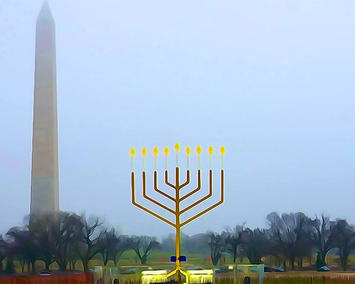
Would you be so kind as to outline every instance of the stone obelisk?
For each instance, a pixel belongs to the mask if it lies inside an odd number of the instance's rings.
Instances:
[[[56,59],[55,36],[55,24],[47,2],[45,1],[42,7],[37,20],[36,33],[35,70],[34,104],[33,115],[32,163],[31,180],[31,203],[30,214],[37,216],[46,213],[51,213],[59,211],[59,191],[58,168],[58,145],[57,122],[57,98],[56,75]]]

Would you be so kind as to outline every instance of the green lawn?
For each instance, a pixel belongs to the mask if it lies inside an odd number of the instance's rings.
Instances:
[[[167,252],[157,251],[153,251],[149,257],[146,266],[152,266],[156,268],[162,268],[167,269],[171,268],[175,265],[170,262],[170,258],[171,254]],[[210,258],[204,254],[187,254],[187,262],[182,265],[187,266],[192,265],[197,266],[201,266],[205,268],[213,268]],[[123,267],[128,266],[142,266],[139,261],[138,257],[135,255],[134,251],[126,251],[122,256],[119,262],[119,266]],[[328,256],[327,261],[329,266],[338,265],[339,261],[337,256]],[[103,264],[99,257],[90,262],[90,267],[92,268],[95,266],[102,266]],[[231,257],[227,256],[220,261],[220,265],[227,265],[233,262]],[[36,270],[39,271],[44,270],[44,264],[40,261],[36,261]],[[351,256],[349,260],[349,265],[355,265],[355,256]],[[77,270],[83,270],[82,264],[78,261],[75,268]],[[21,267],[19,263],[15,262],[16,272],[21,272]],[[242,263],[238,258],[237,264],[249,264],[248,260],[244,258]],[[266,258],[265,261],[266,264],[275,265],[275,263],[269,263],[273,260]],[[58,269],[58,267],[55,263],[51,265],[51,269],[54,270]],[[309,266],[309,262],[305,259],[304,264],[305,267]],[[109,262],[108,266],[114,266],[113,262]],[[314,259],[312,262],[314,263]]]

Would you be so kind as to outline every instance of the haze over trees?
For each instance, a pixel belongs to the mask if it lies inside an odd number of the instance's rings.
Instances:
[[[355,252],[355,228],[342,218],[333,220],[325,216],[311,218],[300,212],[296,213],[280,214],[273,212],[266,216],[267,228],[250,228],[245,225],[236,225],[221,232],[208,232],[190,236],[182,234],[182,251],[184,255],[195,254],[209,257],[212,265],[217,266],[221,264],[221,260],[228,256],[233,263],[247,259],[250,263],[257,264],[263,263],[280,266],[286,269],[303,269],[305,261],[312,270],[327,265],[327,255],[331,254],[337,257],[342,270],[347,270],[349,266],[349,256]],[[54,215],[44,215],[38,218],[32,218],[24,227],[13,227],[4,235],[0,237],[0,272],[12,273],[16,267],[22,271],[36,272],[36,262],[41,261],[47,270],[53,268],[53,264],[62,271],[77,269],[79,262],[85,271],[89,271],[91,259],[104,265],[119,265],[122,255],[127,251],[133,252],[142,265],[149,264],[149,258],[153,250],[168,252],[174,255],[175,247],[175,235],[169,235],[159,243],[154,236],[132,236],[122,235],[113,228],[106,228],[102,221],[97,218],[89,218],[66,212],[61,212]]]
[[[267,261],[271,264],[284,267],[286,269],[303,269],[305,262],[308,267],[311,263],[315,269],[327,265],[326,257],[330,252],[338,258],[341,265],[340,253],[343,257],[343,263],[347,263],[350,254],[355,251],[353,246],[354,236],[350,233],[354,231],[354,227],[348,224],[345,220],[339,219],[333,220],[323,215],[319,217],[311,218],[300,212],[296,213],[283,214],[279,215],[273,211],[266,218],[268,226],[265,228],[251,228],[244,225],[237,225],[232,228],[227,228],[222,233],[211,232],[199,234],[192,236],[182,235],[182,250],[186,255],[196,253],[202,253],[209,256],[214,264],[219,265],[223,256],[229,255],[234,263],[241,261],[246,257],[250,263],[258,264]],[[161,249],[173,253],[174,249],[174,236],[171,235],[161,241]],[[346,269],[347,265],[342,265],[342,269]],[[346,223],[347,225],[339,226]]]

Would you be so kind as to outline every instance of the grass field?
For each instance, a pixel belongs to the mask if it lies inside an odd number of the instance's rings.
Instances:
[[[149,257],[146,266],[152,266],[156,268],[169,268],[174,266],[170,261],[171,254],[167,252],[157,251],[153,251]],[[208,256],[203,254],[187,254],[187,261],[183,266],[201,266],[205,268],[213,268],[212,262]],[[119,262],[119,267],[132,266],[142,266],[140,263],[138,258],[133,251],[126,251],[122,256]],[[338,256],[327,256],[327,262],[331,269],[336,271],[340,271]],[[229,256],[224,257],[226,258],[222,258],[219,264],[222,266],[232,264],[233,262],[232,258]],[[90,268],[97,266],[102,266],[103,262],[99,258],[90,261]],[[41,261],[36,261],[36,271],[44,270],[45,266]],[[271,258],[264,259],[265,264],[274,265],[279,265]],[[349,261],[349,266],[355,266],[355,256],[350,256]],[[236,264],[249,264],[247,258],[244,258],[243,261],[237,260]],[[82,264],[78,261],[75,267],[76,270],[83,270]],[[301,270],[303,270],[310,266],[309,260],[305,260],[303,264],[305,268]],[[21,273],[21,266],[16,262],[16,272]],[[51,269],[54,270],[58,269],[58,267],[55,263],[51,265]],[[113,266],[112,260],[108,265]],[[313,258],[312,263],[314,264],[315,260]],[[27,272],[26,270],[23,272]]]
[[[346,284],[355,283],[355,271],[344,272],[340,271],[338,256],[327,256],[327,264],[332,268],[332,272],[316,272],[313,267],[309,267],[309,261],[305,260],[303,264],[306,268],[301,271],[289,271],[281,273],[265,273],[264,284],[310,284]],[[146,270],[150,267],[153,269],[165,269],[169,271],[173,269],[174,264],[169,261],[171,254],[167,252],[157,251],[153,251],[149,257],[146,265],[141,265],[138,259],[133,251],[127,251],[122,256],[119,262],[119,269],[122,271],[134,269],[136,273],[120,274],[120,283],[129,284],[139,284],[141,275],[138,271]],[[187,254],[187,261],[183,267],[194,266],[200,266],[207,269],[213,268],[210,258],[204,254]],[[219,273],[215,275],[215,284],[240,284],[233,282],[233,272]],[[90,268],[103,265],[100,258],[90,261]],[[221,266],[232,264],[232,258],[227,256],[221,260]],[[44,263],[38,261],[36,264],[36,271],[44,270]],[[273,258],[265,258],[264,263],[271,265],[276,265]],[[350,256],[349,266],[355,265],[355,256]],[[74,269],[78,270],[84,270],[82,265],[79,261]],[[245,257],[242,262],[238,259],[236,264],[249,264]],[[16,263],[16,269],[18,273],[22,273],[19,263]],[[55,263],[51,265],[51,270],[57,270],[58,267]],[[113,262],[109,262],[108,266],[114,266]],[[315,259],[312,259],[312,263],[314,264]]]

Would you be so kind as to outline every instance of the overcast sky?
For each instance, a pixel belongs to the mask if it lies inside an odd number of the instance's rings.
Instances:
[[[60,184],[60,209],[67,211],[98,215],[127,234],[152,234],[160,236],[173,232],[168,226],[130,204],[130,167],[129,148],[173,146],[176,141],[194,147],[200,144],[203,148],[202,171],[208,170],[207,145],[225,145],[226,203],[186,227],[183,232],[191,234],[209,229],[218,230],[244,222],[253,227],[266,225],[265,216],[272,211],[283,212],[303,211],[310,216],[325,213],[332,217],[346,218],[355,224],[355,83],[355,1],[286,0],[274,1],[166,1],[62,0],[49,2],[56,24]],[[29,213],[33,92],[34,82],[35,22],[43,0],[0,0],[0,232],[6,232],[12,225],[21,225],[23,217]],[[147,171],[151,174],[153,162],[150,154],[147,160]],[[212,166],[218,171],[220,164],[216,154]],[[136,171],[140,174],[141,162],[137,156]],[[216,172],[214,189],[218,192],[218,176]],[[174,156],[170,156],[169,165],[174,167]],[[203,186],[207,192],[207,180],[204,175]],[[160,168],[164,165],[162,156],[158,162]],[[196,185],[196,177],[193,171],[192,180]],[[196,165],[196,159],[192,157],[191,165]]]

